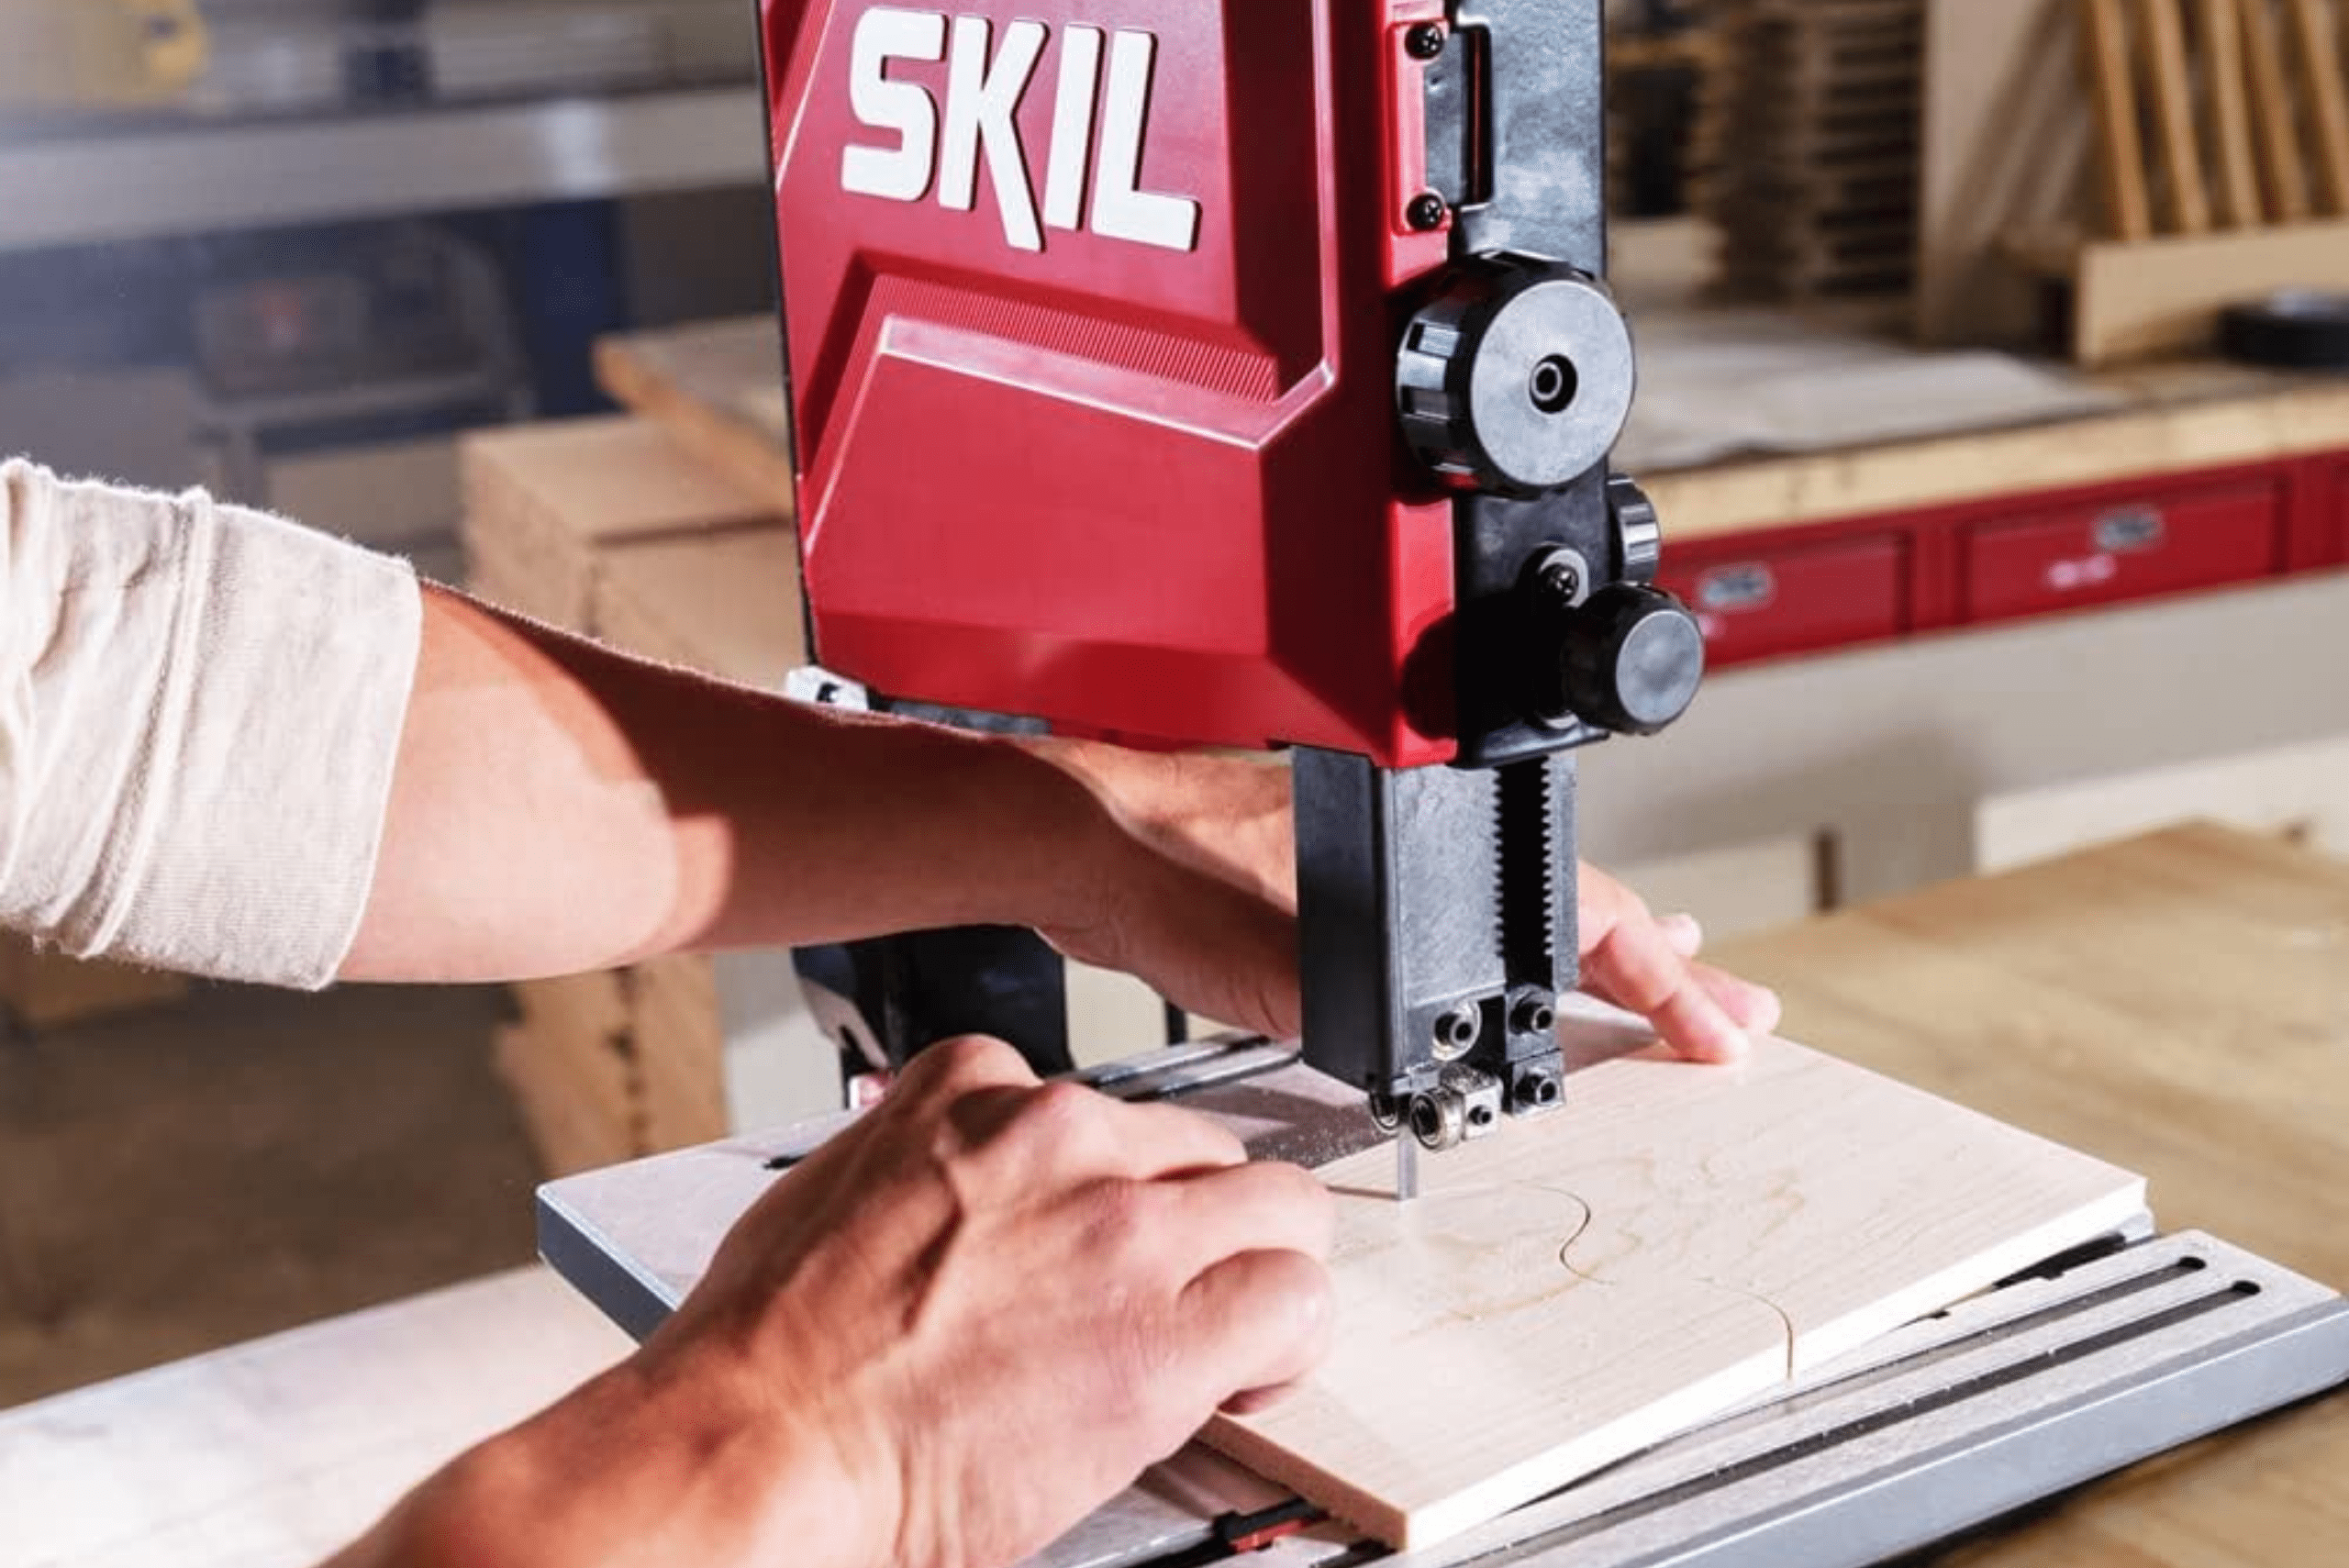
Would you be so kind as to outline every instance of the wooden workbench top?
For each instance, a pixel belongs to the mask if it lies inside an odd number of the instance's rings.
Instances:
[[[1723,945],[1718,961],[1783,989],[1790,1034],[2148,1175],[2154,1211],[2165,1229],[2206,1229],[2335,1287],[2349,1286],[2349,865],[2218,828],[2192,828],[2079,855],[1998,878],[1954,884]],[[2090,1490],[2048,1522],[1965,1551],[1961,1561],[2011,1565],[2110,1563],[2134,1568],[2263,1568],[2341,1563],[2349,1546],[2349,1392],[2160,1460]]]
[[[1784,989],[1796,1036],[2146,1173],[2165,1227],[2206,1229],[2334,1285],[2349,1284],[2349,867],[2254,838],[2199,828],[2102,850],[1993,880],[1961,882],[1725,945],[1717,956]],[[619,1353],[622,1341],[558,1283],[538,1272],[381,1310],[0,1415],[0,1558],[62,1568],[147,1562],[273,1568],[313,1561],[456,1449],[494,1430]],[[2336,1396],[2128,1473],[2025,1533],[1966,1550],[1965,1561],[2008,1565],[2117,1563],[2134,1568],[2283,1568],[2339,1562],[2349,1533],[2349,1396]]]

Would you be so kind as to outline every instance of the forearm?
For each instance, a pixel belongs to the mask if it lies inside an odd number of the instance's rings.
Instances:
[[[344,975],[362,979],[489,979],[576,972],[674,949],[796,944],[966,923],[1043,924],[1081,918],[1082,864],[1102,835],[1093,795],[1059,768],[1008,742],[807,707],[638,661],[503,617],[451,593],[429,591],[416,684],[400,744],[373,886]]]
[[[847,1568],[882,1559],[855,1531],[872,1525],[848,1493],[840,1471],[805,1418],[768,1407],[747,1419],[740,1394],[696,1378],[689,1388],[648,1376],[639,1357],[579,1389],[531,1420],[472,1450],[429,1478],[358,1541],[331,1559],[325,1568],[609,1568],[651,1562],[695,1563],[710,1568],[787,1562],[808,1568]]]

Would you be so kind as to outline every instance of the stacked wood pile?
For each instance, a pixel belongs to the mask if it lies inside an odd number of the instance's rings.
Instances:
[[[1897,295],[1909,291],[1914,277],[1925,0],[1713,0],[1708,10],[1716,42],[1691,155],[1693,205],[1720,233],[1720,285],[1731,297],[1783,301]]]
[[[1639,11],[1611,6],[1608,12],[1607,77],[1607,172],[1609,212],[1618,218],[1664,216],[1685,207],[1694,117],[1690,110],[1702,85],[1718,71],[1719,34],[1711,26],[1677,25],[1653,32],[1638,27]],[[1680,203],[1659,202],[1658,178],[1668,177]]]

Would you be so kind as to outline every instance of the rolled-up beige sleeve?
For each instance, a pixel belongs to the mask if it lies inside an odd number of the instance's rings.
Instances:
[[[25,462],[0,463],[0,923],[79,956],[106,956],[199,974],[300,987],[328,984],[349,952],[368,898],[421,634],[421,593],[408,565],[265,514],[219,504],[199,491],[173,497],[104,484],[66,483]]]

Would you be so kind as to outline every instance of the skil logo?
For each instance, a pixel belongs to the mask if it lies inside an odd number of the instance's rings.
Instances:
[[[1017,116],[1052,32],[1044,23],[1017,19],[1005,28],[999,50],[987,18],[958,16],[951,18],[935,12],[875,7],[861,17],[853,39],[850,102],[863,126],[896,136],[895,146],[852,144],[842,153],[841,183],[848,192],[908,204],[921,202],[934,187],[941,206],[967,213],[975,207],[978,163],[985,158],[1008,242],[1021,250],[1042,251],[1044,239]],[[1060,33],[1060,64],[1040,217],[1043,227],[1186,252],[1196,246],[1201,213],[1197,201],[1138,188],[1158,40],[1147,31],[1067,26]],[[937,63],[948,65],[943,116],[930,93],[915,83],[890,80],[894,61]],[[1107,94],[1097,93],[1107,46]]]

